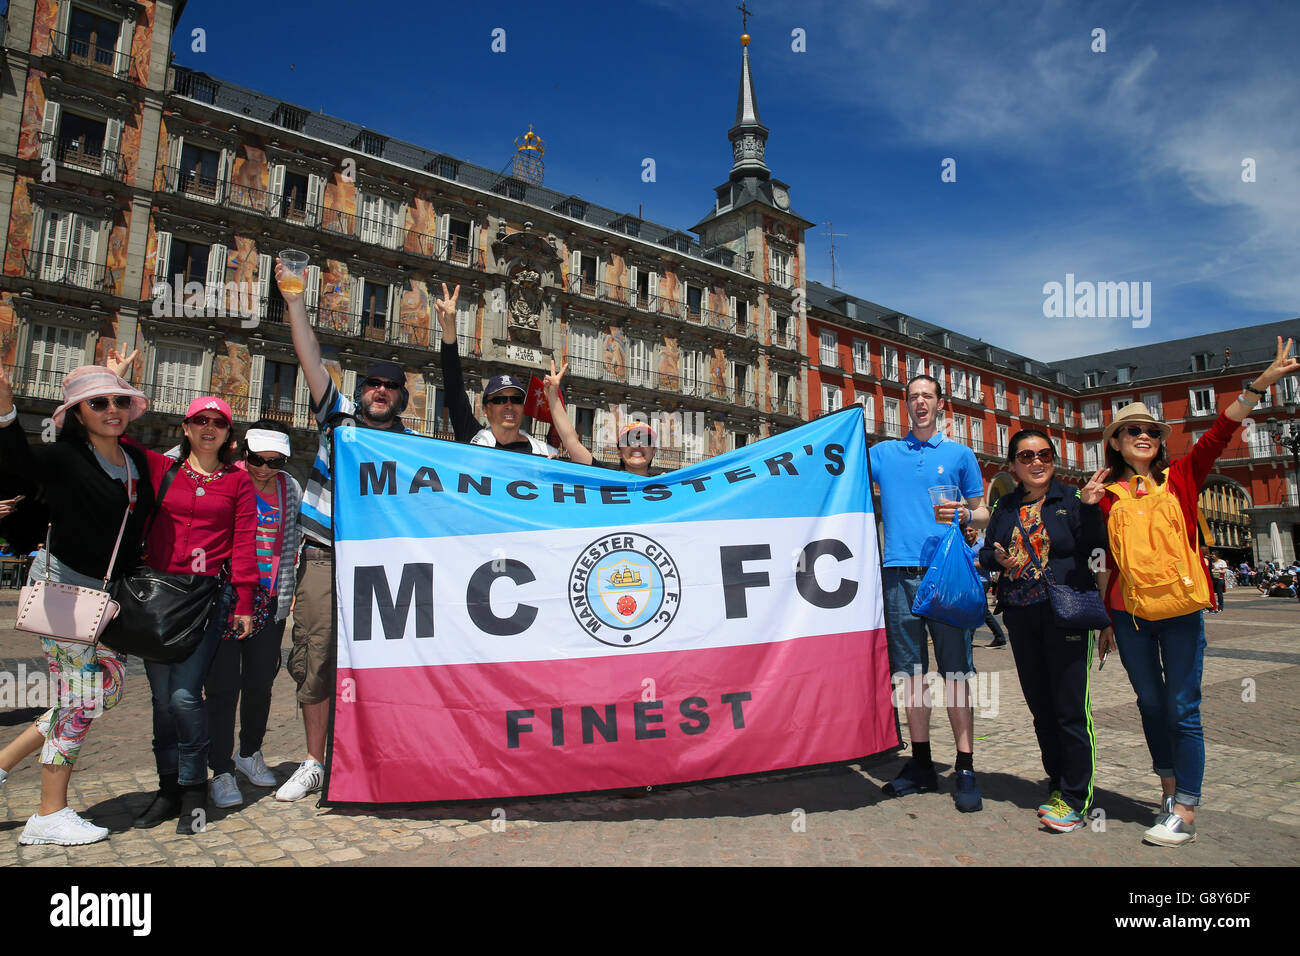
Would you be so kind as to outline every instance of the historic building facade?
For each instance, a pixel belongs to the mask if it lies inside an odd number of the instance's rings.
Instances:
[[[734,162],[706,217],[686,232],[543,187],[533,175],[504,175],[171,63],[172,34],[186,4],[174,0],[15,0],[2,24],[6,93],[0,100],[0,240],[0,359],[10,371],[30,431],[56,406],[64,372],[118,350],[140,349],[134,377],[154,402],[137,432],[147,443],[171,443],[188,400],[211,391],[229,399],[241,423],[266,415],[300,431],[296,445],[305,457],[313,447],[308,393],[297,365],[271,266],[279,250],[299,247],[312,257],[304,295],[328,368],[346,393],[373,357],[392,358],[408,368],[408,424],[429,434],[447,434],[438,354],[441,334],[432,304],[444,284],[459,287],[457,337],[476,407],[485,377],[504,371],[525,377],[568,361],[567,406],[585,444],[609,460],[618,423],[632,413],[659,419],[661,445],[655,465],[668,469],[728,450],[858,400],[879,437],[906,431],[902,384],[919,369],[941,378],[952,400],[948,434],[973,446],[996,495],[1008,486],[1001,465],[1008,436],[1025,423],[1043,426],[1061,443],[1063,476],[1078,481],[1099,462],[1099,432],[1122,401],[1152,399],[1176,430],[1171,450],[1176,456],[1267,359],[1250,351],[1284,326],[1253,329],[1119,353],[1131,365],[1115,369],[1113,354],[1045,364],[806,280],[805,233],[812,224],[792,210],[789,186],[770,174],[745,35],[735,122],[728,132]],[[1294,470],[1261,428],[1231,447],[1202,502],[1217,535],[1262,557],[1293,558],[1297,508]],[[1283,383],[1257,417],[1294,414],[1295,383]],[[1195,347],[1186,369],[1165,368],[1165,355]]]

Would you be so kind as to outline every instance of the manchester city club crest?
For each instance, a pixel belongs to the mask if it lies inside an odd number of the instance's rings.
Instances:
[[[676,616],[680,606],[681,584],[676,564],[666,550],[651,538],[632,532],[619,532],[606,535],[589,544],[575,560],[569,580],[569,603],[576,619],[584,631],[601,643],[621,647],[644,645],[662,634]]]

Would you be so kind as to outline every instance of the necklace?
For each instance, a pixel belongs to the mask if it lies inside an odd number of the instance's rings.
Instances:
[[[195,491],[196,497],[203,497],[206,493],[204,486],[222,477],[225,472],[225,466],[219,466],[217,470],[207,475],[201,474],[193,467],[188,459],[182,464],[182,468],[186,473],[198,486]]]

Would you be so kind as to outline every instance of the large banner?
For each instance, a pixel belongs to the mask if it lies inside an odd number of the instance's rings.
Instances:
[[[484,448],[357,428],[342,429],[335,444],[334,487],[338,671],[325,799],[332,802],[418,802],[547,794],[672,783],[854,759],[898,744],[891,704],[877,544],[868,486],[862,413],[856,407],[693,466],[651,478]]]

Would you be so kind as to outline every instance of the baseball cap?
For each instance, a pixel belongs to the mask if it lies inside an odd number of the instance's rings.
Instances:
[[[522,394],[527,395],[527,390],[518,378],[508,375],[497,375],[490,379],[483,394],[484,399],[497,393],[511,388],[519,390]]]
[[[192,400],[183,418],[187,420],[203,411],[209,410],[216,411],[225,417],[228,424],[233,422],[233,415],[230,405],[225,401],[215,396],[205,396]]]

